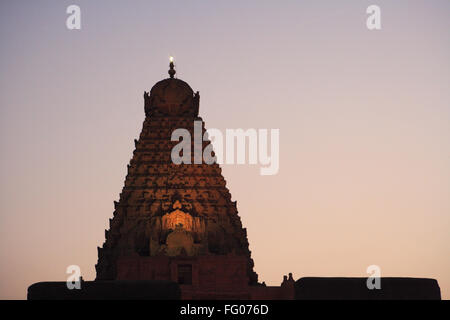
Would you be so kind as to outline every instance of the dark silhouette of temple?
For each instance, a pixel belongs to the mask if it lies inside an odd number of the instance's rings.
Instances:
[[[254,271],[246,234],[237,211],[236,203],[231,201],[231,196],[218,164],[206,164],[202,157],[200,163],[194,164],[195,151],[191,153],[191,164],[174,164],[171,157],[172,149],[179,141],[171,141],[172,133],[179,128],[187,129],[194,138],[194,121],[201,121],[199,114],[199,92],[195,93],[187,83],[174,77],[175,71],[171,62],[169,71],[170,77],[155,84],[149,93],[144,93],[146,118],[139,139],[135,141],[135,150],[129,165],[124,187],[119,200],[115,205],[114,217],[110,221],[110,230],[105,232],[106,240],[102,248],[98,248],[97,280],[171,280],[181,284],[184,298],[198,298],[215,296],[249,298],[247,287],[257,284],[257,275]],[[209,145],[210,141],[203,141],[202,150]],[[201,122],[203,134],[206,130]]]
[[[246,230],[242,225],[235,202],[231,201],[231,196],[218,164],[206,164],[202,158],[200,163],[195,164],[195,152],[191,153],[192,164],[174,164],[170,154],[178,141],[171,141],[171,136],[175,129],[186,128],[194,137],[194,121],[202,121],[202,135],[205,131],[204,123],[199,115],[199,92],[195,93],[187,83],[175,78],[174,65],[171,61],[169,73],[170,77],[155,84],[149,93],[144,92],[145,118],[139,139],[135,141],[135,147],[123,188],[111,219],[109,230],[105,231],[105,243],[98,250],[97,276],[94,282],[82,282],[82,290],[68,290],[64,282],[33,284],[28,291],[28,299],[165,299],[362,299],[441,298],[437,281],[424,279],[383,279],[382,283],[386,285],[382,290],[368,290],[365,281],[357,278],[307,278],[294,281],[292,274],[287,275],[279,287],[270,287],[258,282],[258,277],[254,270]],[[203,141],[202,150],[209,145],[211,141]]]

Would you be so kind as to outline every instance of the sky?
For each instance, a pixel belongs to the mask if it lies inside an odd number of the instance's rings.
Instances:
[[[177,76],[201,94],[200,113],[208,128],[280,129],[280,162],[278,175],[260,176],[259,165],[223,165],[223,173],[247,232],[257,274],[269,285],[279,285],[284,275],[292,272],[295,279],[308,276],[344,276],[367,277],[367,266],[379,265],[382,276],[426,277],[438,279],[443,298],[450,299],[450,43],[450,2],[446,0],[262,1],[38,1],[0,1],[0,299],[25,299],[27,287],[35,282],[67,279],[66,266],[79,264],[84,280],[94,280],[97,254],[123,185],[127,168],[144,119],[143,93],[167,75],[169,55],[176,59]],[[81,8],[81,30],[66,29],[66,8],[74,3]],[[367,8],[374,3],[381,8],[381,30],[366,29]]]

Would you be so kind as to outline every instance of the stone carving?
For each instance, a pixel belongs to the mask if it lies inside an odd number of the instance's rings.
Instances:
[[[170,229],[175,230],[179,225],[183,229],[189,231],[193,231],[193,219],[191,215],[180,210],[181,206],[178,200],[174,205],[175,210],[170,213],[165,214],[162,218],[162,228],[166,230]],[[176,203],[178,206],[176,207]]]
[[[194,96],[193,104],[194,112],[195,115],[198,115],[199,111],[200,96],[199,91],[197,91]]]
[[[191,233],[185,230],[181,225],[177,225],[175,230],[168,235],[166,242],[166,254],[169,256],[173,256],[186,255],[190,256],[194,255],[194,240]]]

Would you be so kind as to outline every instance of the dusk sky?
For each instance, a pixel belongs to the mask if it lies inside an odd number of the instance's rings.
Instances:
[[[344,276],[367,277],[367,266],[379,265],[382,276],[436,278],[444,299],[450,299],[450,1],[381,0],[275,1],[0,1],[0,165],[0,299],[26,299],[27,287],[37,281],[66,280],[66,266],[79,264],[84,280],[94,280],[98,246],[102,245],[114,209],[113,202],[119,198],[134,147],[133,139],[138,138],[145,117],[143,93],[167,75],[169,55],[175,57],[177,77],[189,83],[194,91],[200,91],[200,114],[208,128],[280,129],[280,162],[278,175],[260,176],[259,165],[223,165],[223,173],[247,232],[257,274],[268,285],[280,285],[283,275],[292,272],[295,279],[308,276]],[[66,29],[67,7],[73,3],[81,7],[81,30]],[[381,8],[381,30],[368,30],[366,8],[374,3]]]

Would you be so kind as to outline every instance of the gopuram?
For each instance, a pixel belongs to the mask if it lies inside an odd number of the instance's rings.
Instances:
[[[241,223],[236,204],[232,199],[218,163],[208,164],[201,158],[201,163],[195,164],[193,151],[191,164],[174,164],[171,157],[172,149],[179,141],[171,141],[172,132],[179,128],[187,129],[194,137],[194,121],[202,121],[202,136],[206,130],[203,121],[199,114],[199,92],[195,93],[187,83],[175,77],[174,63],[170,61],[169,77],[155,84],[149,93],[144,91],[145,118],[139,139],[135,141],[135,147],[119,202],[115,202],[114,216],[110,221],[110,229],[105,232],[105,241],[102,248],[98,248],[97,280],[172,280],[181,286],[182,298],[193,299],[213,298],[248,299],[263,294],[264,286],[259,284],[252,259],[246,232]],[[291,290],[268,289],[283,298],[293,297],[293,280],[290,276]],[[211,141],[203,141],[202,151]]]

